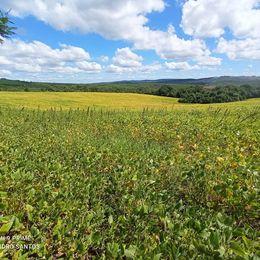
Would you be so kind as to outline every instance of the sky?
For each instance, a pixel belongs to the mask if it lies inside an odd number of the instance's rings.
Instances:
[[[197,78],[228,75],[233,76],[260,76],[260,0],[119,0],[1,0],[0,7],[1,11],[9,11],[9,15],[16,28],[16,34],[0,45],[0,77],[32,81],[65,82],[78,83],[101,82],[124,80],[132,80],[172,78]]]

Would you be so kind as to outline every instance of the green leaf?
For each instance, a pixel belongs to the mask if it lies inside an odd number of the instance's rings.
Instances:
[[[0,229],[0,235],[4,235],[8,233],[11,229],[13,225],[14,221],[14,218],[12,218],[9,222],[3,225],[2,226]]]
[[[162,255],[163,254],[158,254],[154,256],[153,259],[154,260],[160,260]]]
[[[6,206],[2,203],[0,203],[0,210],[4,210]]]
[[[211,245],[215,248],[218,248],[219,246],[220,241],[219,234],[216,232],[212,232],[210,235],[210,241]]]
[[[115,258],[118,256],[119,251],[119,247],[118,243],[108,243],[107,247],[108,251],[114,259]]]
[[[137,249],[137,247],[132,245],[127,249],[125,251],[125,255],[126,257],[134,259],[136,255]]]
[[[244,236],[242,236],[242,238],[246,247],[246,248],[250,248],[252,243],[249,239]]]
[[[7,196],[7,192],[0,191],[0,198],[6,198]]]
[[[247,254],[245,250],[241,247],[239,243],[235,242],[232,242],[231,244],[231,248],[234,253],[239,256],[243,257],[247,256]]]

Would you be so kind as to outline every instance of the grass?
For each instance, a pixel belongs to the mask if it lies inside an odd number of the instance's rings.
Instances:
[[[10,102],[11,107],[5,106],[0,109],[0,258],[13,259],[155,259],[259,259],[259,200],[260,116],[259,99],[222,105],[190,107],[193,109],[125,111],[102,110],[90,108],[83,110],[47,110],[12,108],[13,104],[22,105],[16,100]],[[146,97],[151,104],[152,96],[131,95],[135,100],[119,103],[114,100],[108,101],[116,108],[123,108],[126,102],[139,102],[139,108],[143,108],[142,97]],[[50,108],[60,96],[55,93],[48,94],[54,99],[46,99],[46,94],[35,93],[36,97],[41,96],[46,103],[42,108]],[[82,99],[82,109],[86,104],[86,97],[93,97],[97,94],[67,94],[61,95]],[[100,104],[104,105],[108,97],[115,97],[114,94],[103,95],[98,93],[99,101],[88,100],[93,103],[100,102],[101,97],[106,97]],[[27,99],[31,109],[39,101],[32,99]],[[24,93],[23,98],[32,98],[33,93]],[[11,100],[10,93],[0,93],[7,97]]]
[[[21,108],[21,107],[30,108],[51,109],[49,108],[75,109],[79,108],[82,109],[86,109],[87,107],[107,109],[125,109],[138,110],[146,108],[153,109],[168,109],[185,108],[208,107],[209,105],[196,105],[179,104],[177,98],[171,98],[139,94],[117,93],[93,93],[71,92],[0,92],[0,104],[3,106],[7,106]],[[241,105],[247,106],[258,105],[260,104],[260,99],[252,99],[250,100],[241,102]],[[226,106],[237,106],[237,101],[232,103],[226,104]],[[219,104],[210,105],[210,106],[223,106]]]

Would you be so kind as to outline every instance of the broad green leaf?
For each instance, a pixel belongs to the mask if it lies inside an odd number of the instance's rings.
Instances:
[[[14,221],[14,218],[13,218],[7,223],[3,224],[1,228],[0,229],[0,235],[4,235],[8,233],[11,229],[13,225]]]

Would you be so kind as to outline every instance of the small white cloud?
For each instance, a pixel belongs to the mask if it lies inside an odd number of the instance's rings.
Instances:
[[[91,72],[100,72],[102,70],[102,66],[99,64],[95,62],[81,61],[80,62],[76,62],[77,67],[82,70],[84,71]]]
[[[171,70],[178,70],[176,71],[187,70],[197,69],[200,68],[196,65],[193,66],[191,65],[187,62],[165,62],[166,69],[167,68]]]
[[[140,56],[131,51],[129,47],[124,48],[118,49],[117,50],[115,54],[115,57],[113,57],[113,61],[114,65],[121,67],[130,68],[141,67],[142,65],[143,58]]]
[[[120,74],[125,73],[129,73],[133,72],[133,69],[124,67],[117,66],[113,64],[112,64],[108,66],[106,70],[107,72],[112,73],[116,73]]]
[[[111,64],[108,66],[106,71],[110,73],[116,73],[120,74],[125,73],[139,73],[137,72],[144,73],[150,73],[158,70],[161,69],[161,64],[157,63],[146,65],[142,64],[143,58],[135,53],[128,47],[125,48],[117,49],[115,55],[112,60],[113,60],[113,64]]]
[[[156,63],[148,65],[143,65],[140,69],[139,71],[142,72],[147,73],[151,73],[159,70],[162,69],[162,65],[159,63]]]
[[[220,66],[222,61],[222,60],[223,59],[209,56],[202,56],[197,58],[197,62],[199,66],[211,67],[212,66]]]

